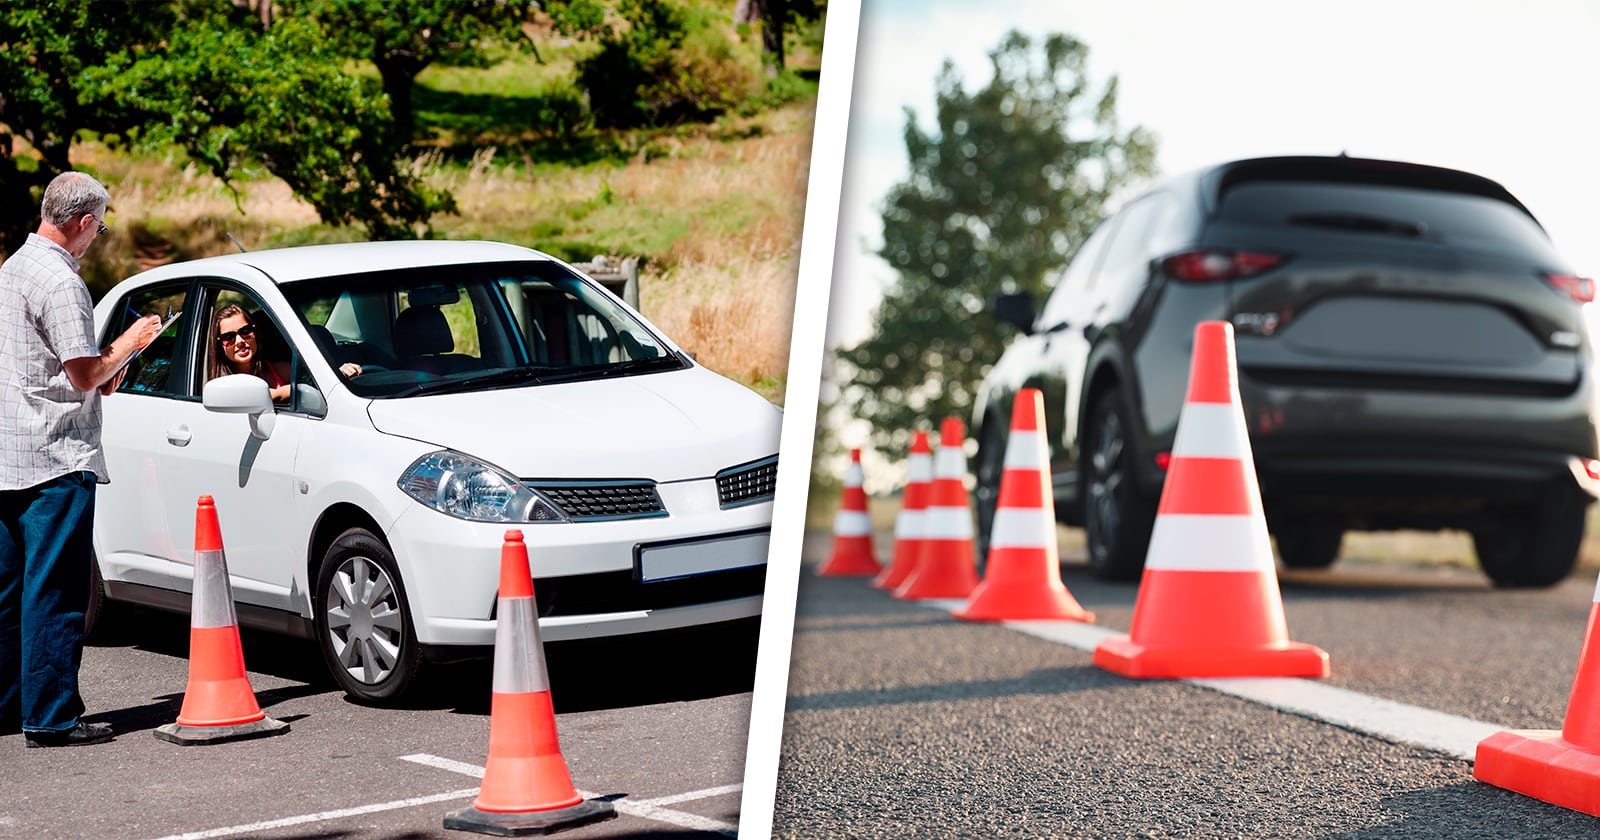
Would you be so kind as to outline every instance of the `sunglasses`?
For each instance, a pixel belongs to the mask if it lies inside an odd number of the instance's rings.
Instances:
[[[97,231],[98,235],[104,235],[109,232],[109,228],[105,225],[103,221],[97,220],[98,227]]]
[[[225,332],[219,335],[220,342],[225,346],[232,346],[238,338],[243,338],[248,339],[253,338],[256,332],[256,328],[251,325],[246,325],[235,331],[231,331]]]

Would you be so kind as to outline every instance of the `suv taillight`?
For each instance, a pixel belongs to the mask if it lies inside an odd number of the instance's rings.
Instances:
[[[1594,300],[1595,287],[1592,279],[1571,275],[1552,274],[1546,273],[1545,280],[1558,290],[1563,292],[1579,303],[1588,303]]]
[[[1170,276],[1182,281],[1205,282],[1247,277],[1260,273],[1281,263],[1283,258],[1277,255],[1249,252],[1210,250],[1193,250],[1172,255],[1163,260],[1163,267]]]

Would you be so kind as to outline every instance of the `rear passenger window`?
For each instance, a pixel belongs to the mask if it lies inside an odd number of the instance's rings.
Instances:
[[[1506,250],[1539,263],[1553,260],[1553,245],[1536,222],[1525,213],[1501,201],[1481,196],[1384,185],[1275,181],[1238,184],[1223,195],[1217,214],[1222,221],[1269,226],[1288,226],[1294,224],[1356,234],[1383,230],[1380,223],[1389,222],[1391,230],[1414,231],[1413,235],[1448,245]]]

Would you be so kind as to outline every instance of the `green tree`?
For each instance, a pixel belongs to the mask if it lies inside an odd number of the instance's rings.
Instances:
[[[103,65],[108,56],[138,43],[154,43],[176,17],[168,3],[95,4],[72,0],[38,0],[24,4],[8,4],[0,14],[0,209],[0,248],[8,253],[16,248],[37,225],[37,199],[52,177],[71,168],[71,144],[81,130],[104,127],[103,115],[79,96],[86,69]]]
[[[936,131],[920,129],[914,111],[906,109],[905,140],[911,174],[888,194],[882,213],[884,243],[877,253],[899,273],[874,315],[874,335],[838,353],[845,373],[839,379],[841,399],[851,415],[871,422],[878,447],[903,452],[913,427],[949,416],[970,417],[977,385],[1002,352],[1007,336],[989,311],[988,302],[998,292],[1025,290],[1042,296],[1048,271],[1063,264],[1103,216],[1107,199],[1154,172],[1155,139],[1141,127],[1123,131],[1116,120],[1116,78],[1095,92],[1086,73],[1088,46],[1064,34],[1051,34],[1038,44],[1013,31],[990,54],[993,76],[986,86],[969,95],[958,72],[947,61],[936,82]]]
[[[228,183],[243,166],[260,164],[289,184],[327,223],[363,225],[375,239],[426,234],[431,215],[454,208],[450,196],[429,189],[407,170],[384,98],[374,84],[342,72],[343,58],[327,46],[324,35],[311,20],[283,20],[263,35],[254,14],[225,0],[187,0],[183,2],[90,3],[79,0],[46,0],[6,6],[0,19],[0,207],[0,247],[11,252],[35,225],[38,193],[51,177],[72,167],[71,148],[81,131],[90,131],[144,145],[177,144]]]
[[[491,48],[525,43],[522,28],[538,4],[513,0],[282,0],[280,18],[300,14],[314,19],[339,52],[354,58],[369,60],[377,67],[399,135],[408,140],[413,136],[415,122],[412,93],[417,75],[434,63],[456,66],[487,66],[491,61]]]
[[[116,116],[143,145],[179,144],[227,183],[242,165],[258,161],[315,208],[324,222],[363,225],[374,239],[406,238],[428,233],[427,222],[434,214],[454,210],[453,198],[426,186],[408,168],[401,155],[405,140],[394,128],[385,99],[370,82],[342,71],[343,60],[314,20],[278,19],[267,33],[259,33],[229,4],[218,4],[216,13],[185,15],[157,50],[146,44],[111,57],[104,66],[85,73],[99,85],[92,92],[105,114]]]

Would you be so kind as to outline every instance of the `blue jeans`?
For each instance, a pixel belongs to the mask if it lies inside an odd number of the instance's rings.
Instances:
[[[23,490],[0,491],[0,731],[60,732],[75,728],[84,709],[77,680],[83,650],[85,613],[89,595],[95,479],[92,473],[78,471]]]

